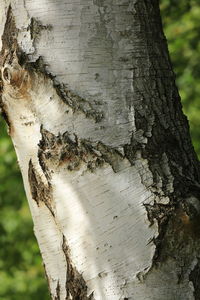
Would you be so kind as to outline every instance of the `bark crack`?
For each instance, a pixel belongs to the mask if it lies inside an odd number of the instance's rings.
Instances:
[[[66,286],[67,296],[67,300],[73,299],[74,300],[94,300],[93,293],[91,293],[88,297],[87,293],[87,289],[88,289],[85,281],[82,276],[77,270],[73,264],[70,258],[70,251],[68,245],[67,247],[67,242],[65,237],[63,234],[63,241],[62,248],[66,258],[67,266],[67,277]]]
[[[54,216],[54,213],[52,199],[52,188],[50,183],[48,182],[47,186],[43,181],[41,177],[35,168],[32,162],[32,160],[29,161],[28,175],[29,183],[32,196],[33,200],[35,200],[38,206],[39,206],[41,202],[45,203],[45,204],[48,208],[53,216]]]

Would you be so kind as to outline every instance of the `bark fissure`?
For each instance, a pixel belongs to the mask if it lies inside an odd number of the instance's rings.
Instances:
[[[70,251],[68,245],[67,247],[67,242],[65,236],[63,236],[63,241],[62,248],[66,258],[67,264],[67,280],[66,282],[67,300],[73,299],[74,300],[94,300],[93,293],[91,293],[88,297],[87,293],[87,289],[88,289],[85,281],[84,280],[82,275],[78,272],[70,258]]]
[[[29,161],[28,176],[29,182],[32,196],[33,200],[35,200],[38,206],[39,206],[41,202],[44,202],[45,204],[48,208],[53,216],[55,216],[54,213],[53,207],[52,192],[51,184],[50,184],[48,180],[48,184],[45,184],[42,179],[41,177],[35,168],[31,160]]]

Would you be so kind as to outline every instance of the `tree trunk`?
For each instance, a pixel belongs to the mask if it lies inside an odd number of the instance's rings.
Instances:
[[[157,0],[80,0],[72,1],[66,0],[14,1],[2,0],[0,4],[1,21],[0,32],[2,39],[0,63],[1,67],[1,104],[2,112],[9,126],[9,133],[15,147],[34,223],[34,231],[37,238],[43,259],[52,299],[87,299],[104,300],[132,299],[141,300],[200,299],[199,271],[200,244],[199,163],[192,147],[186,118],[183,114],[162,28]]]

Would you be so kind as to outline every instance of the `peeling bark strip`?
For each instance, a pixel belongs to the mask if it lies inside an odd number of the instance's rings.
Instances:
[[[66,239],[63,235],[63,242],[62,247],[65,254],[66,259],[67,263],[67,279],[66,284],[67,296],[67,300],[73,299],[74,300],[93,300],[93,292],[91,295],[87,296],[87,286],[82,276],[76,269],[73,265],[73,263],[70,258],[70,251],[67,245]]]
[[[48,185],[49,186],[45,185],[37,171],[34,167],[32,162],[30,159],[29,163],[28,174],[29,182],[33,200],[35,200],[38,206],[40,205],[41,201],[45,203],[45,204],[48,208],[54,217],[54,213],[52,205],[52,189],[50,184],[48,181]]]

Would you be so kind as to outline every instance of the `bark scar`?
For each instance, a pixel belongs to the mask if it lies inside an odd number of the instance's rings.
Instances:
[[[67,242],[65,237],[63,234],[63,241],[62,248],[66,258],[67,266],[67,279],[66,283],[67,299],[82,300],[94,300],[93,293],[91,293],[88,297],[87,294],[87,286],[85,281],[82,276],[77,270],[73,264],[70,258],[70,251],[68,245],[67,247]]]
[[[52,188],[49,182],[48,181],[48,185],[45,185],[43,182],[41,177],[37,171],[34,167],[32,160],[29,161],[28,176],[30,187],[31,192],[33,200],[35,200],[38,206],[39,206],[41,202],[44,202],[45,204],[48,208],[53,216],[55,216],[52,204]]]

